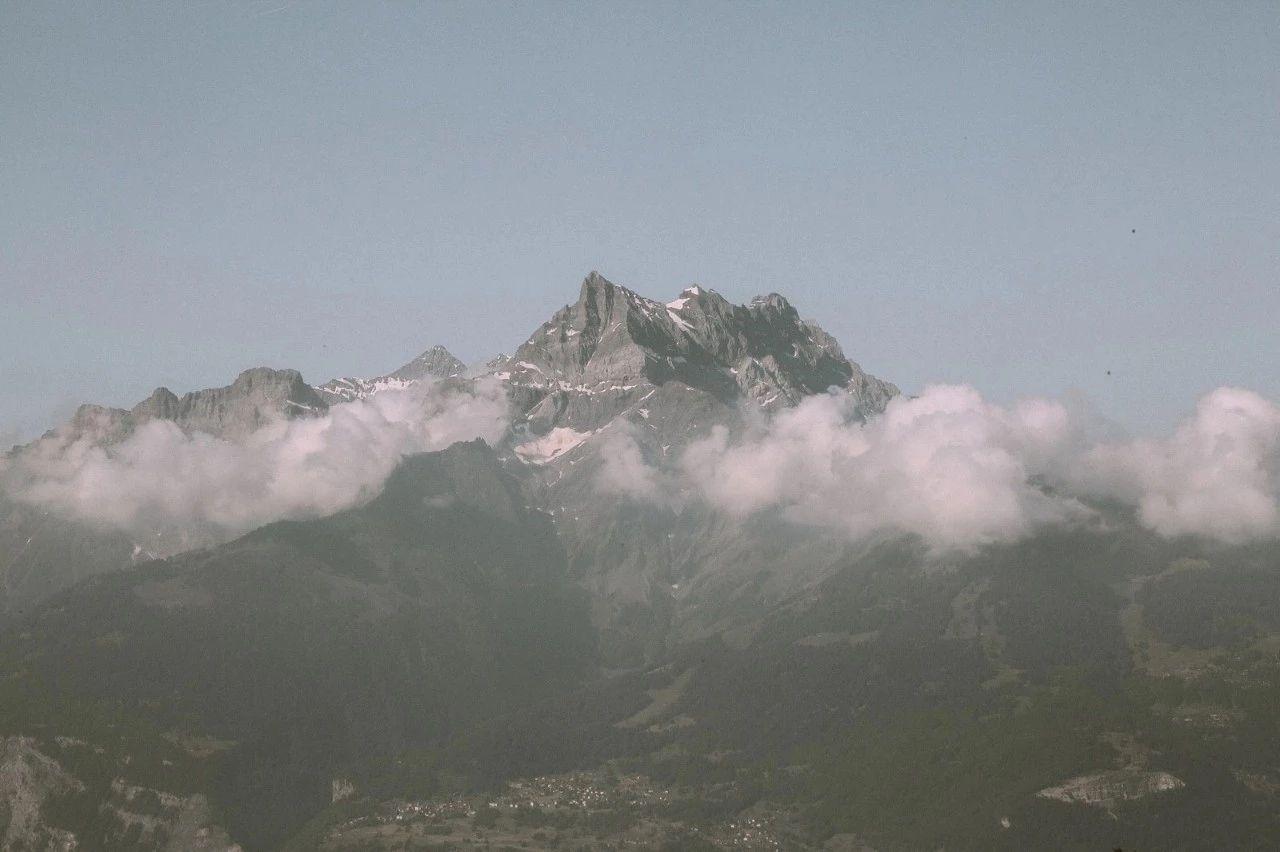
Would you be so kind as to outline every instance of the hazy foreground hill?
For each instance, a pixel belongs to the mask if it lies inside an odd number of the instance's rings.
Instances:
[[[96,789],[86,773],[116,773],[127,784],[183,794],[193,786],[219,803],[232,836],[255,847],[276,843],[331,800],[333,779],[393,771],[401,756],[482,718],[517,708],[578,682],[594,658],[584,599],[566,581],[563,551],[547,518],[527,510],[490,449],[476,442],[405,460],[376,500],[364,507],[316,522],[274,524],[227,545],[101,577],[53,599],[4,642],[8,727],[44,733],[42,739],[73,737],[109,749],[109,760],[88,747],[68,753],[62,768],[85,784],[83,812],[92,814],[117,778],[100,778]],[[106,814],[63,824],[91,845],[128,832],[130,818]],[[122,716],[136,727],[136,739],[113,733],[110,720]]]
[[[482,836],[494,845],[533,838],[534,824],[567,842],[587,837],[616,848],[971,849],[1177,849],[1266,848],[1279,833],[1280,743],[1275,703],[1280,694],[1280,559],[1272,549],[1159,539],[1112,512],[1104,527],[1047,533],[940,565],[911,540],[883,540],[851,552],[829,577],[778,605],[742,613],[738,626],[673,648],[660,664],[590,685],[568,697],[470,730],[445,750],[446,765],[471,768],[475,786],[497,788],[504,812]],[[457,800],[436,794],[407,809],[386,803],[331,835],[331,849],[367,842],[390,849],[426,828],[457,843],[471,834],[470,823],[456,816]],[[601,801],[593,823],[573,803],[594,795]]]
[[[591,673],[585,604],[563,579],[549,528],[525,512],[491,456],[475,445],[409,460],[375,504],[325,521],[271,526],[235,543],[92,581],[48,603],[4,642],[5,730],[31,737],[8,745],[44,803],[28,837],[75,835],[129,848],[178,834],[181,818],[259,849],[291,836],[294,848],[403,848],[405,843],[546,848],[733,848],[747,844],[800,849],[1252,848],[1278,831],[1280,669],[1280,563],[1269,549],[1160,539],[1113,511],[1099,528],[1051,532],[940,565],[911,540],[886,539],[849,550],[827,578],[775,605],[741,607],[731,627],[672,647],[655,665],[602,677]],[[127,834],[146,801],[157,816],[151,835]]]

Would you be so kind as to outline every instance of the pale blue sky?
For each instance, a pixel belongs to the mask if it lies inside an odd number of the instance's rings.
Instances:
[[[1107,413],[1138,431],[1163,431],[1207,388],[1234,382],[1280,398],[1280,3],[625,3],[318,4],[270,3],[0,3],[0,432],[38,433],[83,400],[130,405],[160,383],[180,391],[224,383],[248,365],[296,366],[311,380],[388,371],[437,341],[471,361],[514,346],[575,292],[589,269],[664,300],[695,280],[738,300],[778,290],[831,331],[864,367],[913,391],[929,381],[968,381],[996,400],[1082,389]]]

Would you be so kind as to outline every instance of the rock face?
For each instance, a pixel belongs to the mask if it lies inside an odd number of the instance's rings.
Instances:
[[[174,852],[240,852],[241,847],[231,841],[226,831],[216,820],[207,797],[200,792],[187,796],[130,784],[123,778],[113,779],[99,808],[94,831],[102,834],[92,837],[79,837],[71,831],[47,824],[44,810],[50,801],[66,794],[86,792],[86,785],[50,756],[41,751],[35,739],[22,736],[0,738],[0,848],[7,850],[43,850],[57,852],[86,848],[120,848]],[[59,745],[89,747],[85,741],[61,736]]]
[[[408,387],[425,379],[449,379],[462,377],[466,371],[466,365],[454,356],[444,346],[436,345],[396,370],[384,376],[373,378],[347,377],[332,379],[314,390],[331,404],[362,399],[384,390]]]
[[[110,785],[110,793],[101,810],[106,818],[105,840],[113,847],[153,850],[168,852],[241,852],[241,846],[232,842],[225,829],[215,822],[208,798],[200,793],[184,796],[129,784],[123,778],[115,778]]]
[[[49,798],[82,789],[83,785],[63,769],[57,761],[39,751],[33,739],[19,736],[0,738],[0,848],[7,850],[27,849],[68,850],[77,848],[76,838],[69,832],[49,826],[43,820],[41,808]]]
[[[1158,793],[1170,791],[1185,787],[1185,782],[1168,772],[1121,769],[1072,778],[1059,785],[1043,789],[1036,793],[1038,797],[1062,802],[1085,804],[1109,809],[1122,801],[1135,800]]]
[[[298,371],[260,367],[243,371],[230,386],[190,392],[180,397],[164,387],[157,388],[149,397],[128,410],[92,405],[82,405],[71,420],[70,430],[75,437],[87,435],[108,444],[120,440],[145,423],[154,420],[171,421],[187,432],[200,432],[232,440],[242,437],[275,420],[321,415],[329,406],[316,390],[305,383]]]

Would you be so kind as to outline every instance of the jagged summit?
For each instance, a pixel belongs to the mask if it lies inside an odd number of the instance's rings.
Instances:
[[[728,403],[745,398],[767,408],[796,404],[805,396],[836,387],[849,389],[868,413],[881,410],[898,389],[867,374],[846,358],[835,340],[815,324],[802,320],[792,305],[778,293],[758,298],[747,305],[734,305],[717,292],[695,285],[685,288],[674,301],[663,303],[644,297],[593,272],[584,279],[576,302],[561,309],[508,358],[494,362],[493,369],[504,380],[553,402],[531,406],[535,431],[559,422],[575,396],[596,397],[595,415],[571,417],[578,429],[626,407],[628,399],[673,381]]]

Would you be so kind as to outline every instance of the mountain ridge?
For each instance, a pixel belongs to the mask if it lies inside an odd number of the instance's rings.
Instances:
[[[665,305],[591,272],[582,280],[577,301],[560,308],[509,356],[499,356],[469,375],[495,377],[507,384],[515,407],[537,435],[560,425],[582,424],[583,417],[560,417],[570,394],[597,396],[656,387],[673,380],[727,402],[748,401],[769,412],[834,387],[849,391],[868,415],[875,413],[900,392],[896,386],[864,372],[816,322],[802,319],[787,299],[776,293],[756,297],[745,305],[734,305],[717,292],[693,284]],[[467,365],[438,343],[393,371],[371,378],[348,376],[309,386],[297,370],[257,367],[242,371],[230,385],[176,394],[162,386],[128,410],[89,403],[80,406],[65,427],[77,436],[89,435],[114,444],[149,420],[168,420],[181,428],[235,440],[274,419],[323,414],[329,405],[364,399],[386,390],[403,389],[427,380],[463,380],[469,376]],[[627,408],[604,405],[615,415]],[[598,410],[590,419],[610,419]]]
[[[126,410],[88,403],[79,406],[67,426],[73,439],[86,436],[109,444],[122,440],[142,425],[153,420],[169,421],[188,432],[200,432],[232,440],[241,438],[274,420],[323,415],[328,409],[328,403],[305,381],[297,370],[256,367],[244,370],[229,385],[187,392],[180,397],[165,387],[158,387],[145,399]]]

